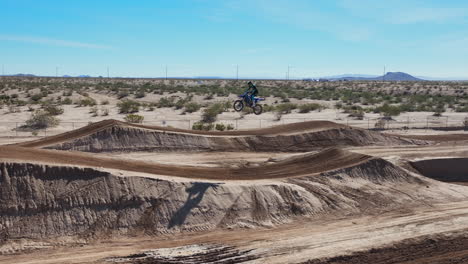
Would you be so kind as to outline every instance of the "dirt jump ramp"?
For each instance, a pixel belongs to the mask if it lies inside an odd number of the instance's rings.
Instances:
[[[275,127],[256,130],[217,132],[207,132],[169,128],[153,127],[131,124],[113,120],[105,120],[80,129],[34,141],[16,144],[18,146],[90,152],[104,152],[169,151],[264,151],[299,152],[315,150],[322,148],[345,146],[392,145],[427,144],[426,141],[387,135],[377,132],[354,128],[325,121],[314,121],[284,125]]]

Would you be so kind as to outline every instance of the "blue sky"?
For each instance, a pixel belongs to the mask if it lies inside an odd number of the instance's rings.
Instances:
[[[106,69],[109,65],[111,76],[157,77],[164,75],[164,69],[167,64],[169,76],[212,76],[235,77],[237,64],[240,76],[246,78],[254,77],[283,78],[290,64],[290,78],[315,77],[347,73],[380,75],[385,64],[388,71],[403,71],[418,76],[447,77],[459,77],[468,78],[468,0],[391,0],[387,1],[363,0],[182,0],[125,1],[119,0],[106,1],[0,0],[0,64],[4,65],[6,74],[21,73],[31,73],[39,75],[54,75],[58,66],[60,75],[106,75]]]

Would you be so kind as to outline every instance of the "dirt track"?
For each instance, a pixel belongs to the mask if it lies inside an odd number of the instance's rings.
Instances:
[[[274,179],[304,176],[350,166],[370,160],[370,156],[348,152],[337,149],[329,149],[317,154],[313,154],[295,157],[272,164],[265,165],[261,167],[243,168],[213,168],[186,166],[176,166],[154,163],[133,161],[100,157],[92,154],[27,148],[25,147],[0,147],[0,159],[57,164],[74,165],[94,167],[100,167],[162,175],[199,179],[218,180],[245,180]]]
[[[111,235],[113,229],[123,229],[119,234],[133,234],[134,238],[112,239],[78,248],[43,251],[12,257],[0,256],[1,263],[71,263],[104,262],[104,258],[136,254],[140,250],[208,243],[222,243],[219,249],[227,254],[252,251],[255,255],[251,260],[263,263],[295,263],[316,259],[310,263],[368,263],[370,257],[383,263],[446,263],[454,251],[461,262],[468,254],[457,243],[468,244],[463,235],[468,228],[468,205],[464,201],[468,195],[467,187],[435,181],[405,170],[401,166],[430,157],[467,157],[468,150],[457,141],[467,140],[464,135],[440,136],[411,136],[385,135],[326,122],[308,122],[251,131],[205,132],[128,124],[112,120],[106,120],[74,131],[30,142],[0,146],[0,183],[3,214],[0,218],[0,235],[6,234],[15,239],[26,231],[38,238],[53,234],[77,234],[100,238],[106,237],[98,231]],[[229,148],[237,153],[230,156],[230,164],[219,162],[214,166],[198,166],[209,161],[193,162],[179,161],[188,152],[174,152],[174,162],[158,162],[157,155],[151,156],[151,151],[179,151],[188,144],[188,150],[220,150],[234,143],[244,145],[243,149]],[[290,149],[299,152],[314,150],[310,153],[280,155],[272,160],[264,155],[281,144],[298,146]],[[235,161],[243,158],[242,151],[264,151],[261,161],[238,166]],[[150,143],[154,145],[145,153],[147,161],[127,157],[121,153],[116,157],[111,156],[113,151],[142,151]],[[177,231],[171,235],[137,236],[134,227],[142,228],[144,232],[160,230],[164,233]],[[103,154],[45,149],[50,148],[88,151],[104,149]],[[11,248],[40,248],[35,242],[25,241],[26,245],[16,245]],[[439,235],[459,231],[460,237],[445,239]],[[33,222],[48,228],[47,233],[30,226]],[[403,251],[400,262],[387,262]],[[267,226],[272,228],[241,230],[240,226],[249,228]],[[456,178],[457,182],[464,181],[462,170]],[[423,162],[424,166],[431,172],[430,162]],[[185,230],[202,232],[176,234]],[[334,144],[347,149],[326,147]],[[449,247],[443,250],[433,244]],[[222,153],[210,152],[213,157]],[[141,147],[132,148],[137,142]],[[72,243],[79,241],[74,237]]]

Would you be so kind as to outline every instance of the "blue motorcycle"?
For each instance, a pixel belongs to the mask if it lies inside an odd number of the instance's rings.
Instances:
[[[235,101],[233,106],[235,111],[239,112],[243,110],[244,106],[248,106],[252,108],[253,112],[257,115],[261,114],[263,110],[262,106],[257,102],[262,101],[266,100],[264,99],[266,98],[254,97],[253,102],[254,100],[255,104],[254,106],[253,103],[251,99],[251,94],[247,92],[246,92],[241,95],[237,96],[242,99]]]

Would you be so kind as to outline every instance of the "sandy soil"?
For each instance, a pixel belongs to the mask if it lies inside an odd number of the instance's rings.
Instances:
[[[164,248],[207,243],[225,244],[242,249],[254,249],[253,253],[259,256],[253,263],[298,263],[313,259],[319,259],[339,255],[344,255],[386,246],[406,239],[437,235],[444,234],[448,236],[453,232],[464,232],[468,227],[468,206],[467,202],[435,205],[429,208],[422,208],[409,211],[388,212],[380,215],[373,215],[355,218],[345,218],[331,221],[325,217],[321,220],[313,221],[299,221],[272,229],[242,230],[231,231],[227,230],[219,230],[208,233],[197,233],[155,237],[126,238],[97,241],[90,245],[84,245],[70,248],[66,247],[54,247],[52,243],[43,246],[53,248],[27,254],[11,256],[0,256],[0,262],[5,263],[104,263],[110,263],[104,260],[109,257],[124,256],[158,248]],[[419,249],[415,247],[414,251],[404,254],[412,259],[417,258]],[[449,248],[440,254],[450,254]],[[423,261],[419,262],[414,263],[428,263]]]

